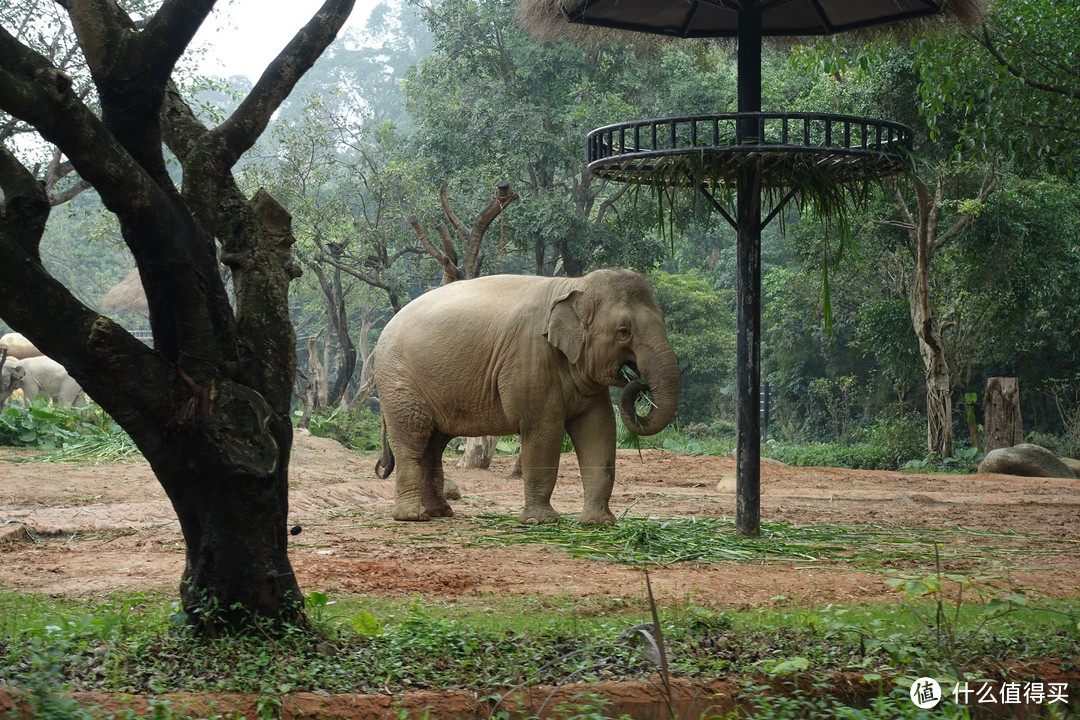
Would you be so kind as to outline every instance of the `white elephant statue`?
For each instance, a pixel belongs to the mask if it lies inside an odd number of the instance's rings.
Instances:
[[[386,325],[374,350],[374,370],[384,425],[384,448],[375,472],[385,479],[396,465],[396,498],[392,513],[395,520],[422,520],[453,515],[444,493],[443,450],[454,436],[520,434],[525,503],[520,519],[528,524],[554,522],[559,516],[549,502],[556,482],[564,432],[569,434],[579,460],[585,500],[579,523],[607,525],[616,521],[608,506],[615,474],[616,426],[609,386],[623,387],[619,404],[624,423],[640,435],[656,434],[674,417],[679,397],[679,374],[676,358],[665,332],[663,315],[655,304],[644,280],[634,272],[608,269],[576,279],[498,275],[454,282],[412,300]],[[638,414],[636,399],[647,387],[653,401],[645,415]],[[629,380],[623,369],[628,367],[639,379]],[[385,441],[388,432],[393,450]]]
[[[45,356],[5,360],[0,375],[0,404],[8,398],[15,389],[22,389],[25,403],[29,404],[33,399],[41,395],[46,395],[55,403],[63,407],[78,407],[84,404],[85,396],[82,389],[61,364]]]

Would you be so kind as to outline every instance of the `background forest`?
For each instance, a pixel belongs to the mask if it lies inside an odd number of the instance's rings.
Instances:
[[[292,312],[301,364],[296,386],[298,421],[363,448],[370,417],[370,353],[381,327],[398,308],[444,279],[502,272],[575,276],[611,264],[647,273],[663,310],[684,377],[676,429],[657,440],[673,450],[720,451],[734,442],[734,231],[699,200],[599,181],[586,173],[583,145],[586,132],[609,123],[638,118],[735,110],[734,49],[726,44],[638,39],[615,45],[539,42],[520,27],[514,0],[390,0],[377,8],[363,32],[346,31],[310,71],[236,174],[246,193],[265,186],[291,213],[304,275],[292,284]],[[1080,135],[1079,8],[1047,0],[998,0],[983,29],[938,31],[916,39],[829,40],[769,48],[764,61],[762,106],[769,110],[842,113],[898,120],[915,129],[917,157],[914,177],[871,188],[850,207],[843,223],[824,223],[795,204],[763,236],[763,378],[772,391],[766,455],[815,464],[886,467],[977,452],[983,390],[989,376],[1019,377],[1026,435],[1061,455],[1080,455],[1080,190],[1075,182]],[[53,214],[41,250],[50,271],[93,308],[135,265],[93,192],[86,190]],[[252,86],[247,77],[215,78],[191,74],[209,118],[231,110]],[[149,329],[145,316],[110,304],[106,311],[131,330]],[[927,431],[927,410],[949,418],[941,437]],[[920,228],[929,262],[916,262]],[[928,292],[930,315],[917,303],[920,286]],[[931,362],[937,362],[935,391],[927,392]],[[927,358],[928,336],[941,356]]]

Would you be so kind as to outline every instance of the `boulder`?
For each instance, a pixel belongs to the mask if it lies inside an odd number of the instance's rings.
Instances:
[[[1059,458],[1065,465],[1071,469],[1078,478],[1080,478],[1080,460],[1072,458],[1067,457]]]
[[[978,467],[978,473],[997,473],[1031,477],[1076,478],[1076,474],[1050,451],[1043,447],[1027,443],[1023,443],[1011,447],[995,449],[988,453]]]

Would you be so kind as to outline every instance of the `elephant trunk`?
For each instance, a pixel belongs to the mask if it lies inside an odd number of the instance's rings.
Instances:
[[[619,408],[623,422],[629,430],[639,435],[654,435],[669,424],[677,410],[680,388],[677,360],[669,344],[665,343],[639,356],[638,369],[641,380],[633,380],[624,387],[619,400]],[[643,415],[638,414],[638,399],[646,390],[650,401],[647,412]]]

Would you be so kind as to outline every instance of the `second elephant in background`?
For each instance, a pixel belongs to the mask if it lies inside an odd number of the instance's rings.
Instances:
[[[45,356],[38,356],[17,360],[5,360],[1,376],[8,386],[3,388],[3,400],[7,398],[14,389],[22,389],[25,402],[29,403],[38,396],[47,396],[55,403],[63,407],[77,407],[85,404],[85,396],[82,389],[61,364]]]

